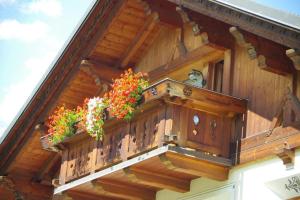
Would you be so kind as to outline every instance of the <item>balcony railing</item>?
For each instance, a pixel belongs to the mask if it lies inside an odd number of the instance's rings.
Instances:
[[[78,131],[75,135],[56,145],[49,143],[49,136],[42,137],[41,141],[44,148],[50,150],[56,150],[58,149],[62,151],[62,160],[59,180],[60,184],[64,184],[73,180],[100,170],[140,155],[169,143],[182,147],[196,150],[215,157],[229,158],[233,150],[231,146],[235,134],[240,132],[239,128],[236,124],[238,114],[245,113],[247,101],[204,89],[191,86],[183,83],[168,79],[164,79],[145,90],[143,94],[143,102],[139,107],[133,119],[129,122],[113,119],[109,119],[105,124],[105,138],[101,141],[97,141],[86,134],[84,130]]]

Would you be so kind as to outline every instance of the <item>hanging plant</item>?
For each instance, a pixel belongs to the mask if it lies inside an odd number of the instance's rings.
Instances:
[[[85,126],[86,124],[86,129],[89,135],[96,138],[98,140],[102,140],[104,133],[103,127],[105,118],[106,118],[105,110],[108,106],[108,104],[107,99],[103,98],[95,97],[91,99],[87,99],[86,104],[87,108],[86,119]]]
[[[53,115],[50,116],[46,125],[48,126],[48,133],[51,135],[50,140],[53,144],[56,144],[63,141],[66,137],[69,137],[75,134],[76,130],[76,124],[80,121],[82,120],[85,115],[85,111],[80,107],[79,107],[75,110],[66,109],[64,106],[60,106],[62,107],[58,107],[54,112]]]
[[[140,72],[135,74],[130,68],[118,79],[116,79],[112,85],[112,90],[108,93],[109,105],[108,109],[111,115],[112,116],[118,118],[116,119],[121,119],[130,120],[133,116],[135,109],[142,97],[142,93],[145,88],[149,85],[148,81],[146,79],[146,74]]]

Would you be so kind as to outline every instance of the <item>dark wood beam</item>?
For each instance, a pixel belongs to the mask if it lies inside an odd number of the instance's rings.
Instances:
[[[152,190],[147,189],[134,186],[111,180],[107,180],[102,179],[98,180],[92,181],[92,184],[93,188],[99,192],[103,193],[105,195],[113,197],[120,198],[136,200],[154,200],[156,195],[156,192]]]
[[[227,180],[229,171],[228,167],[218,165],[202,160],[191,157],[184,156],[177,153],[169,152],[166,153],[159,156],[160,159],[162,163],[163,164],[170,170],[185,174],[188,174],[199,177],[205,177],[220,181],[222,181]]]
[[[167,25],[171,27],[176,28],[182,27],[183,23],[182,22],[181,17],[177,11],[176,10],[176,5],[171,3],[167,1],[161,1],[145,0],[149,5],[152,12],[157,12],[159,16],[160,21],[165,25]]]
[[[127,67],[127,66],[131,59],[142,45],[155,26],[159,21],[159,17],[157,12],[154,12],[148,16],[145,22],[145,23],[129,46],[120,60],[120,65],[122,68]]]
[[[126,168],[123,170],[126,177],[131,181],[135,183],[136,183],[153,187],[163,189],[167,189],[178,192],[187,192],[189,191],[190,181],[188,180],[184,180],[180,178],[172,177],[162,174],[158,172],[155,172],[138,168],[130,167],[131,168]]]

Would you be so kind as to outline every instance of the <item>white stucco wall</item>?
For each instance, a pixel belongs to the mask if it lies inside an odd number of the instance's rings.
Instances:
[[[204,178],[200,178],[196,179],[191,182],[190,192],[184,193],[180,193],[164,190],[157,192],[156,199],[159,200],[174,200],[172,199],[189,200],[203,199],[208,200],[224,200],[228,199],[241,200],[258,200],[262,199],[273,200],[279,200],[279,197],[267,187],[266,183],[275,180],[300,173],[300,150],[297,150],[295,156],[295,164],[293,169],[287,170],[280,159],[276,157],[269,158],[244,165],[237,166],[230,170],[229,179],[224,182],[219,182]]]

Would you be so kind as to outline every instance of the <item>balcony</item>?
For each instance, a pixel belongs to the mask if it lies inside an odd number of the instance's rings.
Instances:
[[[146,89],[143,94],[143,101],[139,107],[133,119],[129,122],[112,119],[107,120],[105,124],[105,138],[101,141],[97,141],[86,134],[84,130],[78,130],[75,135],[56,145],[50,144],[48,134],[40,139],[44,149],[62,152],[62,160],[58,186],[54,192],[59,193],[70,190],[70,194],[82,191],[94,194],[126,199],[132,199],[130,192],[138,190],[146,191],[142,193],[134,193],[141,199],[145,198],[138,195],[148,194],[146,199],[153,199],[153,192],[165,188],[181,192],[189,191],[189,180],[204,176],[216,180],[227,180],[228,170],[232,164],[231,155],[235,150],[233,146],[237,133],[241,132],[241,126],[238,125],[241,114],[246,113],[247,101],[189,85],[169,79],[165,79]]]

